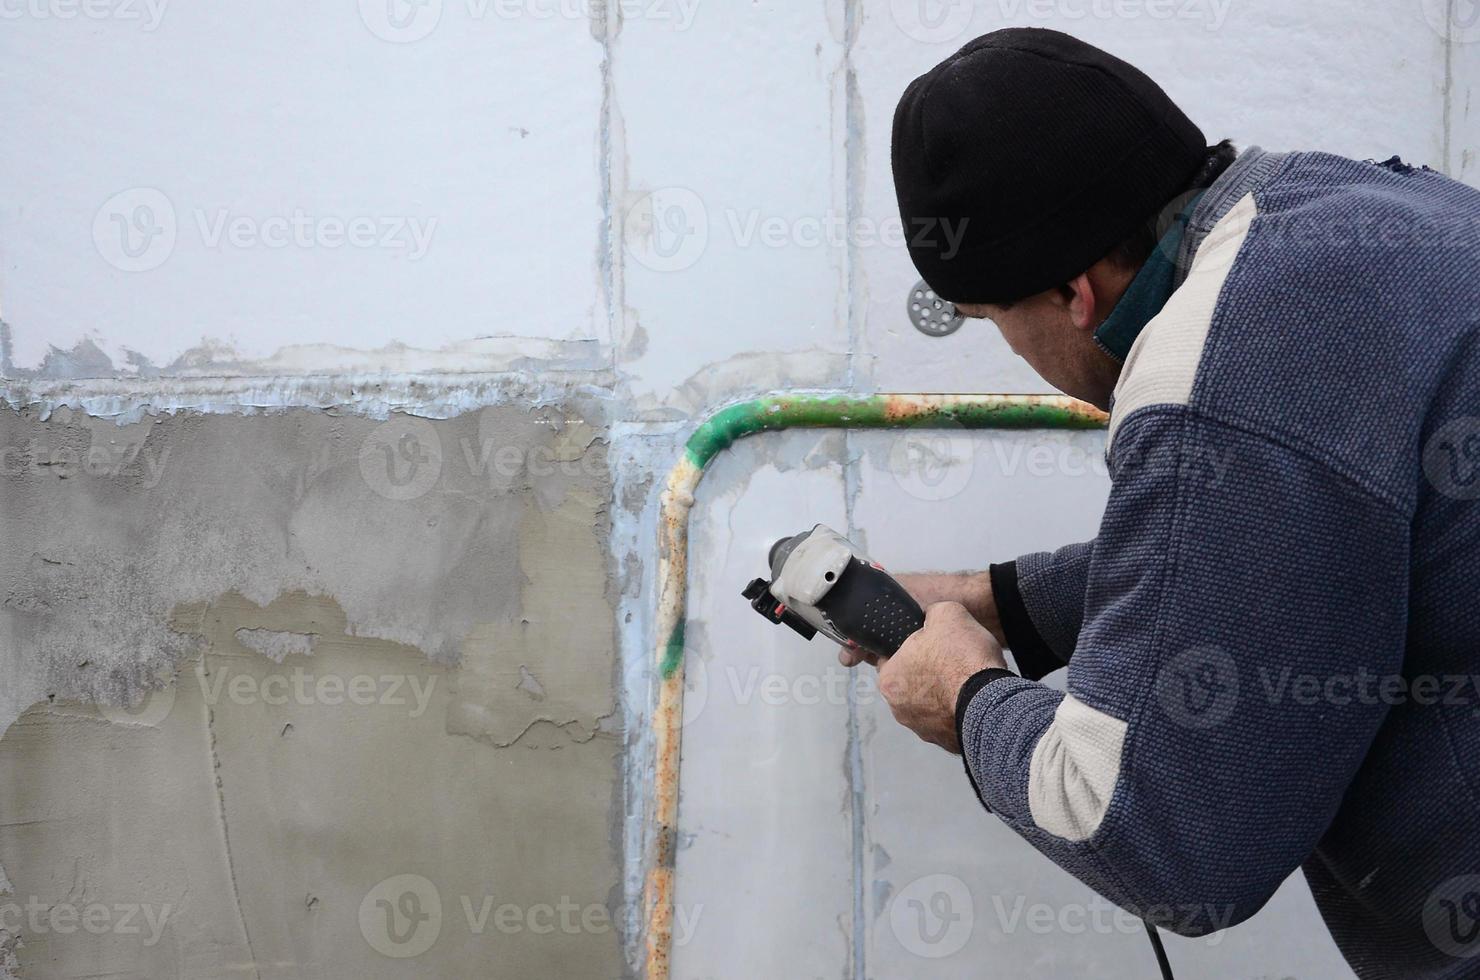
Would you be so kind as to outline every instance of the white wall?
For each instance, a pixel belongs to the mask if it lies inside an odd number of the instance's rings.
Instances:
[[[1456,43],[1447,81],[1439,1],[1226,0],[896,0],[879,4],[626,0],[604,6],[583,0],[385,0],[308,6],[275,0],[214,6],[165,0],[5,0],[0,48],[5,151],[0,156],[0,313],[10,328],[9,375],[41,368],[48,352],[91,340],[109,360],[84,351],[49,364],[49,374],[341,374],[349,369],[487,371],[508,368],[514,354],[594,358],[617,369],[614,390],[642,408],[668,404],[693,412],[737,393],[794,384],[940,390],[1041,390],[988,328],[924,344],[900,312],[914,275],[896,239],[887,152],[893,103],[905,83],[975,34],[1012,23],[1065,27],[1137,63],[1161,81],[1213,138],[1379,157],[1394,154],[1470,172],[1472,45]],[[565,345],[490,344],[491,337],[535,338]]]

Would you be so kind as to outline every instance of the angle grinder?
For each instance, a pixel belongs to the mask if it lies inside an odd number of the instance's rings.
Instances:
[[[910,635],[922,628],[926,617],[918,602],[880,565],[870,560],[838,532],[819,524],[810,530],[775,542],[769,553],[770,581],[757,577],[741,592],[755,610],[772,623],[788,626],[809,640],[819,632],[845,647],[887,657],[893,655]]]

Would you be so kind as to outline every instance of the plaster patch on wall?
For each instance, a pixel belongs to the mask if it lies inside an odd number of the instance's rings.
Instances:
[[[0,725],[44,697],[124,704],[137,700],[190,651],[191,639],[169,628],[167,612],[176,605],[238,592],[261,604],[292,590],[332,597],[346,612],[352,634],[402,643],[449,664],[480,625],[516,622],[527,580],[508,556],[520,553],[520,530],[536,533],[545,519],[583,524],[588,539],[602,535],[610,487],[597,407],[573,401],[562,408],[497,407],[439,422],[399,417],[383,423],[305,410],[258,419],[184,414],[121,426],[65,410],[46,423],[33,414],[0,409],[0,513],[7,528],[7,548],[0,561],[0,668],[9,681],[0,691]],[[578,594],[577,602],[603,596],[586,618],[610,621],[602,588]],[[597,556],[585,574],[604,584],[607,566],[594,544],[580,554]],[[377,453],[391,445],[422,455],[385,460]],[[561,508],[571,496],[583,502],[580,515]],[[582,420],[580,426],[551,424],[565,418]]]
[[[502,404],[533,406],[558,405],[576,398],[599,408],[610,396],[608,376],[602,373],[530,371],[493,375],[445,375],[423,376],[378,374],[286,377],[211,377],[146,380],[130,379],[90,379],[79,381],[10,381],[0,386],[0,398],[13,409],[32,409],[43,422],[60,408],[74,408],[123,425],[155,416],[187,412],[242,415],[276,414],[297,408],[326,409],[383,420],[396,411],[440,420]]]
[[[275,662],[281,664],[288,655],[308,655],[312,653],[317,638],[316,634],[302,633],[250,628],[243,628],[236,631],[235,638],[242,646]]]
[[[235,593],[173,610],[173,628],[198,640],[197,651],[165,686],[130,713],[67,701],[42,701],[0,737],[0,855],[13,883],[7,901],[44,908],[38,929],[27,921],[0,941],[16,949],[15,975],[31,980],[98,975],[164,977],[318,976],[331,977],[621,975],[621,945],[607,905],[620,866],[609,824],[619,740],[599,734],[577,745],[564,741],[558,766],[535,752],[502,753],[474,740],[449,736],[448,709],[457,668],[429,661],[414,647],[352,635],[345,611],[327,597],[295,593],[261,606]],[[522,912],[563,902],[606,928],[507,931],[484,912],[512,904]],[[291,652],[278,664],[238,646],[243,632],[319,637],[313,657]],[[49,919],[52,909],[109,917],[102,928],[54,928]]]
[[[628,576],[617,599],[616,618],[621,654],[619,680],[626,752],[622,773],[622,822],[618,829],[623,843],[622,903],[628,914],[624,923],[628,936],[640,936],[643,922],[641,915],[645,874],[643,856],[648,845],[649,812],[652,802],[649,790],[653,757],[652,734],[649,725],[656,689],[651,625],[655,562],[641,560],[656,553],[658,489],[677,456],[681,429],[674,424],[646,424],[618,420],[612,424],[612,464],[615,498],[608,555]],[[640,969],[641,943],[632,943],[627,950],[629,969]]]
[[[53,344],[37,366],[29,369],[13,363],[14,325],[0,319],[0,377],[13,380],[150,379],[165,377],[291,377],[380,373],[396,375],[500,374],[538,367],[558,371],[602,371],[610,365],[611,353],[607,346],[591,338],[567,340],[513,335],[480,336],[434,348],[421,348],[397,341],[371,350],[326,343],[286,345],[267,357],[248,358],[226,341],[205,337],[166,364],[156,365],[143,355],[123,347],[124,364],[118,365],[91,336],[82,336],[68,349]]]
[[[853,375],[851,352],[819,350],[743,353],[700,367],[671,391],[645,391],[636,366],[648,352],[647,333],[630,310],[626,315],[630,343],[613,346],[596,341],[504,336],[477,338],[430,351],[394,343],[373,351],[323,344],[285,346],[269,358],[246,360],[224,343],[206,340],[161,368],[130,351],[122,368],[88,337],[67,350],[53,347],[37,368],[17,368],[4,353],[9,344],[0,343],[0,394],[12,408],[35,408],[43,419],[62,406],[124,423],[180,411],[251,415],[300,408],[330,408],[381,419],[397,410],[432,418],[446,418],[503,403],[557,404],[577,395],[606,402],[609,412],[642,421],[702,417],[721,404],[779,390],[835,390]],[[11,327],[0,319],[0,341],[9,340]]]
[[[65,350],[52,346],[36,371],[36,376],[63,379],[72,379],[113,376],[116,371],[109,357],[89,338],[82,338],[72,348]],[[10,376],[9,364],[3,374]]]
[[[614,636],[607,598],[609,586],[604,550],[606,501],[573,492],[551,513],[528,508],[517,532],[517,564],[523,597],[517,618],[480,624],[462,646],[461,665],[448,714],[449,731],[507,747],[517,742],[540,721],[563,728],[576,740],[592,737],[601,719],[613,715]],[[538,673],[538,697],[531,698],[527,664],[544,662]],[[606,610],[600,618],[589,615],[591,609]]]
[[[423,375],[448,374],[493,374],[534,370],[599,372],[606,368],[611,356],[605,346],[592,339],[567,340],[503,335],[476,338],[433,349],[418,348],[399,342],[368,351],[327,344],[301,344],[282,348],[266,359],[243,359],[229,348],[209,344],[190,349],[161,371],[166,376],[219,376],[223,375],[296,376],[319,374],[358,374],[376,372]]]
[[[801,351],[744,353],[705,366],[692,374],[671,392],[641,394],[632,401],[638,411],[655,414],[662,412],[703,417],[714,411],[717,406],[774,391],[798,391],[820,389],[837,389],[849,375],[850,353],[813,349]]]
[[[543,701],[546,696],[544,688],[537,677],[530,671],[526,665],[521,664],[519,668],[520,681],[515,687],[532,699],[538,701]]]
[[[703,368],[672,393],[629,398],[627,379],[617,385],[611,370],[562,369],[539,362],[503,373],[418,375],[371,372],[340,375],[222,376],[178,376],[150,378],[14,379],[0,383],[0,401],[14,409],[32,409],[43,422],[61,408],[72,408],[122,424],[183,412],[253,416],[301,409],[326,409],[380,420],[398,412],[439,420],[503,404],[549,406],[577,399],[595,407],[597,416],[648,422],[699,421],[724,404],[777,391],[802,392],[837,391],[847,373],[848,355],[807,352],[786,355],[749,354]]]

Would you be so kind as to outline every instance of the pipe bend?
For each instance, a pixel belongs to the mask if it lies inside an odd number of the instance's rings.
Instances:
[[[919,428],[1090,430],[1104,427],[1108,416],[1091,406],[1065,396],[1047,395],[886,394],[861,396],[839,393],[782,393],[732,404],[713,413],[693,431],[660,496],[660,516],[655,659],[661,679],[653,718],[654,750],[651,814],[644,838],[645,974],[648,980],[667,980],[670,971],[683,701],[683,667],[688,521],[699,482],[710,461],[741,438],[760,432],[800,428],[878,429]]]

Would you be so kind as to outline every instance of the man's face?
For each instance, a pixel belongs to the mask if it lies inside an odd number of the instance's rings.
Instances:
[[[1108,402],[1102,360],[1104,356],[1092,343],[1092,334],[1076,328],[1065,305],[1054,301],[1052,294],[1044,293],[1005,307],[993,304],[957,304],[957,311],[967,317],[987,319],[993,322],[1011,349],[1028,363],[1038,375],[1055,388],[1073,397],[1104,407]]]
[[[1064,362],[1061,334],[1066,327],[1072,329],[1063,310],[1044,300],[1047,294],[1041,294],[1008,306],[989,304],[957,304],[957,311],[967,317],[991,320],[1015,354],[1023,358],[1044,379],[1060,389],[1069,381],[1069,365]]]
[[[1009,305],[957,303],[957,311],[966,317],[991,319],[1014,352],[1024,359],[1046,381],[1063,393],[1106,409],[1121,366],[1094,342],[1094,331],[1108,317],[1134,277],[1135,270],[1122,268],[1104,259],[1071,284],[1035,295]]]

